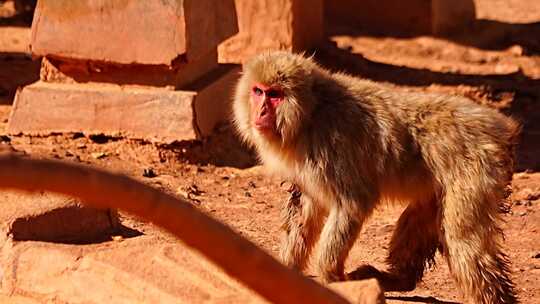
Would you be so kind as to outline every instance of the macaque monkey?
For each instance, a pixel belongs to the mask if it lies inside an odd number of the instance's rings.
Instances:
[[[380,271],[368,265],[363,268],[380,281],[385,290],[411,291],[422,278],[426,264],[432,262],[437,248],[443,254],[459,287],[470,302],[478,303],[513,303],[517,301],[510,275],[509,262],[503,251],[499,207],[504,201],[513,170],[514,146],[520,129],[516,122],[493,109],[479,105],[463,97],[390,91],[381,85],[324,69],[311,58],[287,52],[277,51],[258,55],[246,64],[236,89],[233,107],[235,126],[243,139],[255,147],[261,160],[267,168],[293,184],[293,195],[285,207],[284,213],[286,237],[281,250],[282,262],[301,271],[305,268],[315,243],[319,241],[318,251],[315,255],[315,266],[324,282],[345,280],[344,262],[364,222],[380,202],[393,201],[409,204],[398,221],[390,245],[387,271]]]

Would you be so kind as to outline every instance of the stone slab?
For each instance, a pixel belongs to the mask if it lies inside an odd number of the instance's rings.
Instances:
[[[333,24],[356,25],[361,28],[371,31],[397,35],[445,34],[465,29],[475,18],[475,8],[473,0],[411,0],[407,1],[397,0],[325,0],[325,16],[327,22]]]
[[[27,296],[47,302],[54,299],[55,303],[245,303],[268,303],[227,275],[221,270],[198,254],[179,244],[166,243],[143,237],[139,237],[118,242],[112,242],[89,246],[61,246],[52,244],[32,242],[19,242],[3,249],[1,263],[3,272],[2,285],[2,293],[17,296]]]
[[[323,0],[235,0],[238,13],[239,33],[221,44],[219,48],[219,62],[241,63],[258,53],[267,50],[285,49],[295,51],[305,50],[314,47],[321,42],[324,38]]]
[[[16,240],[33,240],[53,242],[84,243],[105,238],[115,231],[120,224],[116,212],[109,210],[103,210],[85,207],[78,201],[72,198],[54,194],[44,193],[33,194],[13,191],[0,191],[0,201],[2,208],[0,215],[0,247],[9,239]]]
[[[128,64],[172,65],[180,56],[185,55],[188,60],[194,60],[216,48],[219,43],[237,32],[237,23],[233,0],[179,0],[157,1],[119,0],[112,1],[106,0],[56,0],[52,1],[40,0],[37,5],[32,26],[31,49],[33,54],[39,56],[54,56],[68,58]]]
[[[227,119],[227,115],[234,83],[239,74],[239,67],[223,65],[191,85],[191,90],[177,91],[155,88],[139,88],[90,83],[86,84],[63,84],[39,82],[25,87],[17,93],[8,124],[7,133],[15,134],[43,135],[53,133],[64,133],[81,132],[89,134],[102,134],[162,142],[199,139],[209,135],[217,124]]]
[[[386,303],[385,299],[384,292],[380,285],[376,279],[367,279],[369,280],[351,281],[339,282],[330,284],[329,287],[335,291],[340,294],[353,304],[382,304]]]
[[[30,297],[41,302],[54,301],[53,303],[210,303],[215,304],[236,303],[259,304],[268,302],[246,287],[199,254],[182,244],[163,240],[151,235],[127,239],[120,242],[111,242],[81,246],[31,242],[15,242],[3,248],[0,255],[0,274],[1,290],[3,294]],[[329,286],[354,303],[371,304],[385,303],[383,294],[375,280],[350,282],[334,283]]]

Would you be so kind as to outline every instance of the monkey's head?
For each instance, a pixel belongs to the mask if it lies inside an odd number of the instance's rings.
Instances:
[[[261,142],[273,144],[286,145],[294,143],[301,129],[308,124],[316,101],[312,91],[314,75],[319,69],[316,63],[310,58],[306,58],[302,56],[283,51],[277,51],[258,55],[245,64],[242,75],[237,86],[234,103],[234,118],[237,129],[247,142],[254,143]]]

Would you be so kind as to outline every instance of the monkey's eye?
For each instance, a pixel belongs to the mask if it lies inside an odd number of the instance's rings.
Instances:
[[[279,90],[273,89],[271,89],[266,92],[266,96],[271,99],[278,98],[282,98],[283,96],[283,92]]]
[[[261,96],[264,93],[263,90],[257,87],[254,87],[253,89],[253,93],[257,96]]]

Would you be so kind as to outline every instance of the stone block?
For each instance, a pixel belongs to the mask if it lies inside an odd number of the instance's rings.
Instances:
[[[3,247],[1,264],[4,275],[2,281],[2,293],[16,296],[28,296],[46,303],[54,298],[54,303],[202,303],[267,303],[198,254],[181,245],[168,243],[148,238],[132,238],[91,247],[63,246],[52,244],[32,242],[13,243],[11,247]]]
[[[40,0],[37,5],[32,26],[31,49],[34,55],[126,64],[174,65],[174,62],[182,58],[193,61],[215,49],[219,43],[238,32],[233,0],[179,0],[157,1],[122,0],[81,0],[77,1],[67,0]]]
[[[239,33],[221,44],[219,48],[219,62],[241,63],[250,57],[262,51],[269,50],[283,49],[295,51],[300,51],[314,47],[324,39],[323,0],[236,0],[239,28]]]
[[[127,86],[133,85],[138,86],[148,86],[163,87],[172,89],[177,88],[182,88],[218,68],[217,54],[217,50],[214,50],[194,61],[188,62],[184,61],[176,63],[174,68],[162,65],[118,65],[84,60],[43,58],[41,63],[40,78],[44,82],[67,83],[109,83]]]
[[[115,211],[98,209],[86,207],[76,200],[68,197],[45,193],[34,194],[6,191],[0,191],[0,202],[2,209],[0,216],[0,245],[4,244],[6,240],[11,239],[15,241],[24,240],[30,240],[71,243],[85,243],[105,238],[115,231],[119,225],[118,217]]]
[[[139,88],[90,83],[84,84],[65,84],[38,82],[24,88],[17,93],[8,124],[8,133],[14,134],[43,135],[58,132],[83,132],[89,134],[103,134],[165,142],[199,139],[210,134],[218,123],[226,120],[233,86],[239,74],[238,66],[222,65],[195,82],[184,91],[177,91],[153,88]]]
[[[367,279],[369,280],[349,281],[332,283],[328,286],[335,291],[340,294],[353,304],[382,304],[386,303],[384,293],[380,285],[376,279]]]
[[[355,25],[373,32],[404,35],[445,34],[463,29],[475,19],[475,8],[473,0],[412,0],[408,1],[394,0],[325,0],[325,12],[326,22],[332,24]]]

